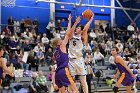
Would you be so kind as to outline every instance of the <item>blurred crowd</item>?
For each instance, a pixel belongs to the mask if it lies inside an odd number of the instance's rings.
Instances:
[[[8,24],[2,31],[0,37],[0,44],[4,46],[5,48],[5,52],[4,56],[7,60],[7,64],[10,65],[11,63],[17,68],[21,68],[25,70],[29,69],[29,71],[32,67],[36,67],[37,72],[38,70],[38,65],[45,66],[45,65],[50,66],[53,62],[52,63],[53,48],[51,44],[51,40],[56,37],[64,39],[63,38],[65,34],[65,29],[67,25],[67,20],[63,19],[61,20],[57,20],[54,24],[54,20],[50,20],[50,21],[46,27],[46,31],[43,31],[46,33],[40,33],[39,29],[38,31],[39,25],[39,23],[36,17],[34,20],[30,20],[30,17],[27,17],[25,22],[23,18],[20,23],[17,19],[14,20],[11,15],[8,20]],[[116,46],[119,50],[119,55],[125,58],[126,61],[130,61],[129,59],[131,58],[137,61],[140,55],[139,56],[140,50],[140,32],[134,23],[130,24],[129,26],[125,28],[124,26],[117,28],[117,26],[112,27],[111,28],[109,23],[104,26],[104,25],[100,23],[94,28],[90,28],[88,32],[88,42],[83,51],[84,57],[89,56],[90,60],[91,60],[93,65],[105,65],[105,57],[109,56],[110,58],[111,54],[111,50],[113,46]],[[109,61],[113,66],[114,62],[113,61],[109,60]]]

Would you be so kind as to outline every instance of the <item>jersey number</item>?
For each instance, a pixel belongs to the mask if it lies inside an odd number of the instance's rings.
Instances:
[[[73,46],[76,46],[76,41],[73,41]]]

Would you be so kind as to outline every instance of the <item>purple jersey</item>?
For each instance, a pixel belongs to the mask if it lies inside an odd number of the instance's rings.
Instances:
[[[0,67],[0,80],[2,78],[3,74],[3,69],[4,68]]]
[[[121,75],[118,80],[119,84],[120,83],[124,86],[128,86],[132,85],[132,79],[133,79],[129,72],[124,68],[126,67],[123,67],[120,63],[116,63],[118,69]]]
[[[116,63],[118,69],[120,73],[120,74],[125,73],[130,73],[125,69],[126,68],[119,63]]]
[[[60,49],[60,47],[57,47],[55,52],[54,55],[57,63],[57,67],[56,71],[62,68],[68,67],[68,60],[69,62],[68,54],[67,53],[63,53]]]
[[[63,53],[60,49],[60,47],[57,47],[55,52],[54,55],[54,56],[56,60],[57,65],[55,77],[55,82],[59,89],[60,88],[63,86],[68,87],[69,85],[74,83],[74,82],[70,74],[68,67],[68,60],[69,62],[68,58],[68,54],[67,53]]]

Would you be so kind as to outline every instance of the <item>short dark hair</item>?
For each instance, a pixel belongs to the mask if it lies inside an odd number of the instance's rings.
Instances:
[[[84,29],[84,25],[80,25],[79,28],[80,26],[82,31]]]
[[[112,47],[115,48],[118,53],[119,49],[116,47]]]

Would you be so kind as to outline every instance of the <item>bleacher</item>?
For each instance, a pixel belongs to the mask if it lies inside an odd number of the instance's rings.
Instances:
[[[108,77],[114,78],[112,77],[116,74],[116,70],[109,69],[107,68],[111,65],[110,64],[107,60],[108,60],[106,57],[105,66],[94,66],[92,67],[96,70],[94,71],[102,70],[103,72],[103,76],[99,78],[99,81],[97,85],[97,82],[98,78],[96,77],[93,78],[91,83],[92,85],[92,92],[98,93],[99,92],[103,92],[107,93],[112,92],[112,88],[114,85],[114,84],[111,86],[108,86],[106,83],[105,78]],[[25,83],[29,84],[31,79],[31,77],[19,77],[21,78],[16,78],[17,83],[12,83],[11,86],[15,86],[14,85],[19,83],[20,84],[25,84]],[[50,68],[47,66],[43,67],[39,67],[38,70],[39,68],[39,72],[40,70],[43,71],[43,72],[47,79],[47,75],[51,73]],[[29,92],[24,92],[24,91],[28,91],[28,89],[25,89],[21,88],[23,89],[19,90],[23,92],[13,92],[16,93],[27,93]],[[120,86],[122,87],[118,90],[122,91],[126,91],[126,88],[124,86]],[[51,81],[47,81],[49,82],[47,83],[50,89]]]
[[[93,67],[96,71],[101,70],[103,71],[103,76],[99,78],[99,81],[97,85],[97,83],[98,77],[94,77],[92,80],[91,85],[92,83],[92,92],[98,92],[96,93],[101,92],[108,92],[106,93],[112,92],[112,88],[114,85],[114,84],[111,86],[108,86],[106,83],[105,78],[108,77],[114,78],[112,77],[116,74],[116,70],[112,70],[107,68],[110,66],[110,63],[106,61],[105,64],[105,66],[93,66]],[[16,78],[16,84],[15,82],[11,84],[11,86],[15,86],[13,85],[20,83],[18,84],[23,84],[28,83],[29,85],[31,78],[32,77],[19,77],[21,78]],[[43,67],[39,67],[39,70],[43,71],[43,72],[47,79],[47,75],[51,73],[50,68],[47,66]],[[122,91],[126,91],[126,88],[123,86],[118,90]],[[50,88],[51,82],[51,81],[48,81],[48,85]],[[28,89],[22,89],[19,91],[28,91]],[[16,93],[26,93],[24,92],[13,92]]]

